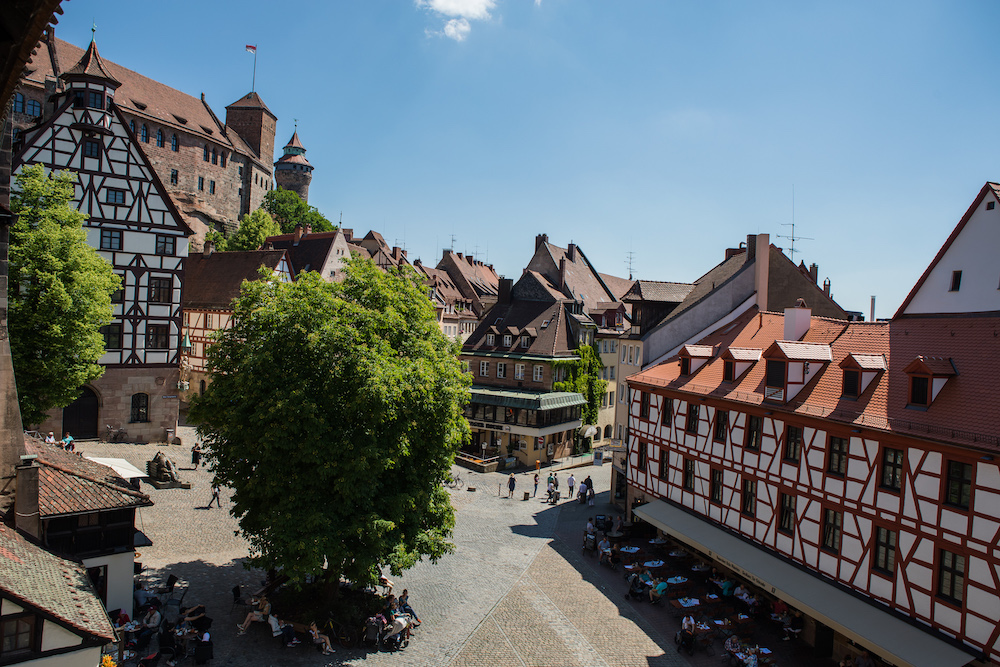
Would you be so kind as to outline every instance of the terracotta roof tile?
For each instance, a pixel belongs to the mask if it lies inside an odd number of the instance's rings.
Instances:
[[[918,355],[903,371],[908,373],[912,372],[923,373],[938,377],[949,377],[957,374],[951,359],[948,358]]]
[[[111,73],[98,52],[95,41],[92,40],[84,54],[78,62],[71,68],[64,72],[64,75],[73,76],[91,76],[105,79],[115,84],[121,84]]]
[[[724,356],[735,361],[748,362],[755,362],[760,360],[763,350],[758,348],[745,348],[729,347],[723,355]]]
[[[832,352],[829,345],[814,343],[808,343],[796,341],[776,341],[774,344],[781,352],[786,359],[791,360],[832,362]]]
[[[110,642],[115,640],[115,632],[85,569],[82,565],[58,557],[31,543],[6,525],[0,524],[0,590],[8,597],[44,611],[92,640]]]
[[[840,365],[843,367],[851,367],[869,371],[878,371],[887,370],[886,361],[884,355],[876,354],[849,354]]]
[[[684,283],[641,280],[637,280],[622,299],[629,301],[646,301],[670,303],[680,303],[694,290],[695,285],[691,283]]]
[[[276,269],[287,252],[279,249],[238,252],[215,252],[206,258],[203,254],[190,255],[185,262],[185,280],[183,296],[183,308],[191,309],[232,310],[232,300],[239,296],[241,287],[244,280],[254,281],[260,279],[259,269],[265,267],[272,271]]]
[[[696,358],[709,358],[713,356],[714,351],[714,347],[710,345],[684,345],[678,355]]]

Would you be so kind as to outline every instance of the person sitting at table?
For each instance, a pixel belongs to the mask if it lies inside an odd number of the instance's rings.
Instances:
[[[137,635],[137,645],[140,650],[147,646],[153,634],[158,630],[162,620],[162,615],[156,606],[150,606],[142,621],[142,626]]]
[[[723,597],[729,597],[733,595],[734,590],[736,587],[736,582],[731,579],[726,578],[719,583],[720,592]]]
[[[279,620],[275,614],[270,614],[267,620],[272,632],[272,636],[276,638],[281,636],[283,642],[286,647],[291,647],[301,643],[295,636],[293,627],[289,623]]]
[[[664,580],[658,578],[654,579],[649,591],[649,599],[651,604],[658,604],[663,595],[669,589],[669,584]]]
[[[743,663],[745,667],[758,667],[758,661],[757,650],[755,647],[747,648],[746,656]]]
[[[151,600],[157,600],[155,593],[144,588],[140,582],[136,582],[134,586],[133,601],[134,599],[136,617],[137,616],[144,613]]]
[[[745,602],[748,595],[748,590],[741,582],[733,592],[733,596],[738,599]]]
[[[211,626],[212,620],[206,616],[206,607],[203,605],[198,605],[181,610],[181,615],[180,624],[188,623],[194,629],[200,633],[206,632]]]
[[[733,633],[726,641],[724,645],[724,650],[728,653],[735,656],[735,654],[740,652],[742,648],[741,641],[737,634]]]
[[[801,612],[797,610],[795,610],[788,624],[784,627],[785,634],[784,641],[787,641],[800,635],[804,627],[804,619]]]
[[[611,544],[607,536],[605,535],[598,544],[599,554],[599,564],[603,564],[610,561],[609,560]]]
[[[694,649],[694,641],[696,625],[695,619],[691,615],[687,615],[682,620],[681,630],[676,634],[675,641],[678,646],[678,650],[687,650],[689,655],[693,655]]]
[[[65,436],[62,440],[62,445],[65,450],[71,452],[75,451],[75,446],[74,439],[69,432],[65,432]]]
[[[54,432],[50,431],[46,437],[45,439],[45,443],[50,444],[56,444],[56,440],[54,434]]]
[[[256,609],[250,611],[244,621],[238,625],[239,635],[245,634],[251,622],[265,622],[271,612],[271,606],[266,596],[262,595],[258,600],[254,601]]]
[[[618,544],[612,544],[610,550],[608,557],[608,561],[610,566],[613,570],[616,570],[618,565],[622,562],[622,559],[619,546]]]
[[[322,649],[323,655],[332,655],[334,652],[329,636],[320,632],[315,621],[310,623],[309,632],[314,644],[318,645],[322,645]]]
[[[399,597],[398,596],[397,603],[398,608],[401,612],[410,616],[412,620],[410,626],[415,628],[421,624],[421,622],[417,614],[409,604],[408,599],[408,590],[404,589]]]

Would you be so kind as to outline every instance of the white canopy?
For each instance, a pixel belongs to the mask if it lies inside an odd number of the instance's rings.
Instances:
[[[84,458],[111,468],[120,476],[125,479],[145,478],[149,476],[126,460],[121,458],[104,458],[85,456]]]

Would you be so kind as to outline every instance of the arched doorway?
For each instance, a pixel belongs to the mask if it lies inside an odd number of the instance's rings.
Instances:
[[[83,387],[81,396],[63,409],[63,424],[62,431],[71,433],[75,439],[82,439],[97,438],[99,434],[98,427],[98,420],[99,400],[95,392],[88,387]]]

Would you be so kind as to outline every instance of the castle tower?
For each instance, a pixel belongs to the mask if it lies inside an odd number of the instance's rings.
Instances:
[[[284,155],[274,163],[274,180],[283,189],[296,192],[304,202],[308,202],[308,190],[312,176],[313,167],[304,156],[306,150],[301,143],[296,130],[288,143],[283,149]]]
[[[259,159],[266,165],[273,159],[277,117],[266,107],[257,92],[251,92],[232,104],[226,107],[226,126],[236,131],[239,136],[256,152]]]

